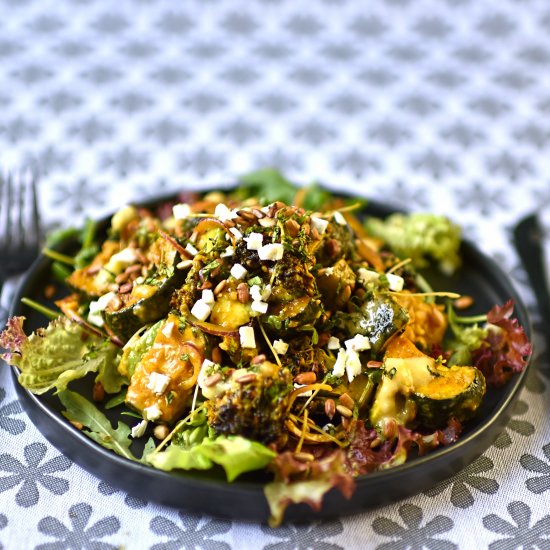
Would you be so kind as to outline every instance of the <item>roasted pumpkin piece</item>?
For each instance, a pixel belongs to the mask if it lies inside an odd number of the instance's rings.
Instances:
[[[413,398],[417,408],[417,419],[425,426],[429,428],[436,428],[445,426],[450,418],[454,417],[461,421],[467,420],[473,416],[479,407],[486,390],[486,383],[483,374],[476,367],[462,366],[453,366],[449,368],[444,366],[437,366],[431,379],[425,384],[415,388]]]
[[[478,408],[485,393],[485,380],[482,373],[474,367],[447,367],[438,363],[435,359],[422,353],[405,335],[393,338],[388,345],[383,364],[384,372],[371,409],[370,418],[373,425],[380,426],[385,418],[391,417],[401,424],[407,424],[415,421],[428,428],[444,427],[452,416],[462,421],[470,418]]]
[[[348,302],[355,287],[356,277],[348,262],[342,259],[330,267],[320,270],[317,280],[317,285],[322,297],[323,303],[328,309],[340,309]]]
[[[193,391],[203,361],[206,343],[205,336],[188,325],[182,333],[178,327],[178,318],[170,314],[159,328],[152,345],[143,355],[135,367],[126,396],[126,403],[141,413],[145,419],[169,423],[181,416]]]
[[[75,270],[66,280],[68,285],[77,291],[83,293],[92,298],[96,298],[104,294],[108,291],[109,281],[98,278],[98,274],[102,269],[116,253],[120,251],[120,243],[112,241],[105,241],[100,252],[96,256],[89,266]]]

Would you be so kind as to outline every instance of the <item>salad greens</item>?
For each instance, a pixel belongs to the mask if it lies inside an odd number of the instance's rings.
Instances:
[[[72,258],[48,248],[56,276],[63,278],[66,296],[55,303],[61,311],[48,325],[27,336],[20,316],[10,319],[0,339],[6,361],[19,369],[19,382],[32,393],[56,392],[68,420],[90,438],[121,456],[166,471],[223,468],[229,483],[248,471],[268,471],[274,479],[264,486],[274,525],[281,523],[287,505],[303,502],[318,510],[327,491],[336,488],[351,497],[357,476],[392,467],[442,445],[451,445],[460,437],[463,425],[476,415],[486,394],[525,368],[532,347],[513,313],[513,302],[494,306],[486,315],[463,316],[453,291],[434,291],[419,270],[433,260],[447,273],[459,267],[460,229],[447,219],[429,214],[394,215],[385,220],[361,220],[353,214],[358,205],[330,195],[317,185],[298,189],[276,170],[264,169],[243,177],[241,188],[229,193],[186,194],[185,201],[161,205],[158,210],[127,206],[112,216],[110,229],[101,233],[92,221],[76,235],[80,251]],[[137,452],[134,439],[146,445],[142,453]],[[38,310],[49,315],[53,312],[39,305]]]

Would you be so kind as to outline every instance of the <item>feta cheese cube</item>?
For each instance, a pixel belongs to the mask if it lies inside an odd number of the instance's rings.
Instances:
[[[232,266],[230,273],[234,278],[238,280],[243,279],[248,272],[241,264],[237,263]]]
[[[238,215],[235,210],[230,210],[224,203],[220,203],[216,206],[214,214],[223,222],[231,220],[237,217]]]
[[[243,238],[247,243],[247,250],[259,250],[262,246],[263,234],[255,232],[251,232],[248,237]]]
[[[156,394],[163,394],[168,386],[170,381],[170,377],[161,373],[160,374],[154,371],[149,374],[149,381],[146,387]]]
[[[185,246],[185,250],[191,254],[193,256],[197,255],[198,254],[198,250],[190,243],[189,243]]]
[[[352,350],[348,350],[346,358],[345,367],[346,373],[348,377],[348,381],[352,382],[355,377],[361,373],[361,367],[362,367],[359,355],[356,351]]]
[[[225,250],[220,254],[220,258],[230,257],[234,255],[235,251],[235,248],[232,246],[227,246]]]
[[[404,286],[404,279],[400,276],[391,273],[387,273],[386,276],[387,279],[389,284],[389,289],[393,291],[398,292],[402,291]]]
[[[347,222],[345,218],[341,212],[337,211],[335,213],[334,211],[333,217],[336,223],[343,226],[347,225]]]
[[[273,348],[277,354],[282,355],[286,354],[288,350],[289,346],[290,345],[282,340],[275,340],[273,343]]]
[[[90,323],[96,326],[101,327],[104,325],[104,321],[101,312],[105,310],[108,304],[115,296],[115,292],[108,292],[102,296],[96,301],[92,301],[89,306],[89,313],[87,319]]]
[[[164,325],[164,326],[161,331],[162,333],[166,338],[170,338],[172,336],[172,332],[175,327],[174,323],[173,322],[169,322]]]
[[[364,285],[369,284],[367,283],[375,281],[379,278],[379,274],[377,272],[363,268],[359,268],[357,275],[358,275],[359,282]]]
[[[316,229],[319,234],[321,235],[325,233],[328,225],[329,221],[315,216],[311,216],[310,219],[310,224],[312,228]]]
[[[345,350],[341,348],[338,353],[336,361],[333,367],[333,375],[339,377],[343,376],[345,374],[347,354]]]
[[[284,250],[282,243],[264,244],[258,251],[260,261],[261,260],[267,260],[276,261],[282,259]]]
[[[355,351],[362,351],[370,349],[371,345],[369,339],[363,335],[357,334],[351,339],[345,341],[345,346],[348,351],[352,350]]]
[[[193,306],[191,310],[191,314],[201,321],[206,321],[211,312],[211,308],[210,304],[206,303],[202,299],[198,299]]]
[[[174,218],[177,219],[184,219],[190,216],[192,213],[191,207],[187,204],[185,203],[181,203],[173,206],[172,210]]]
[[[210,289],[204,289],[203,291],[202,289],[202,293],[201,300],[210,305],[215,303],[215,299],[213,291]]]
[[[142,437],[145,433],[148,424],[148,420],[143,420],[136,425],[132,427],[131,432],[131,437],[134,438],[138,438]]]
[[[242,348],[247,349],[252,349],[256,347],[255,336],[253,327],[247,326],[243,326],[239,328],[240,343]]]
[[[254,300],[251,305],[251,309],[256,312],[263,314],[267,312],[268,307],[268,303],[262,301]]]
[[[158,419],[161,415],[161,411],[156,403],[155,404],[145,408],[143,411],[146,420],[148,420],[153,421]]]
[[[337,337],[331,336],[328,341],[327,346],[328,350],[335,350],[340,348],[340,341]]]
[[[233,227],[228,230],[235,236],[236,240],[241,240],[243,236],[242,234],[237,228]]]
[[[250,287],[250,295],[254,301],[260,301],[262,300],[262,296],[261,287],[258,285],[254,285]]]

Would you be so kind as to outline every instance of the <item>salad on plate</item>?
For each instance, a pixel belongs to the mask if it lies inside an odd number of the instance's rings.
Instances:
[[[446,218],[430,214],[394,214],[385,219],[361,218],[361,202],[334,197],[320,187],[296,188],[276,172],[267,170],[248,175],[236,191],[195,194],[152,208],[129,205],[114,214],[105,233],[90,221],[80,235],[82,247],[75,256],[68,256],[51,247],[44,252],[53,259],[52,269],[67,290],[55,303],[57,310],[26,300],[31,305],[52,318],[48,325],[26,336],[23,317],[12,317],[0,337],[5,360],[19,370],[19,384],[36,395],[53,392],[61,401],[66,419],[97,443],[128,459],[167,471],[224,468],[228,482],[249,471],[264,470],[273,476],[264,486],[274,525],[281,523],[287,504],[303,502],[319,508],[325,493],[336,486],[346,497],[353,493],[356,477],[400,464],[460,439],[464,424],[478,413],[487,391],[495,391],[526,366],[532,347],[513,313],[513,303],[497,304],[484,315],[464,315],[472,300],[449,289],[435,292],[421,270],[430,262],[448,275],[460,266],[460,229]],[[97,405],[120,411],[120,420],[115,427]],[[74,391],[74,381],[89,379],[90,392]],[[132,448],[134,440],[146,441],[140,457]]]

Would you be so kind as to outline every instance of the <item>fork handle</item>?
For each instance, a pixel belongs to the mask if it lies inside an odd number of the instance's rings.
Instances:
[[[539,311],[543,322],[546,327],[550,327],[550,291],[545,261],[543,241],[544,236],[537,214],[531,214],[519,222],[514,230],[514,244],[519,255],[527,272],[531,285],[536,297]]]

